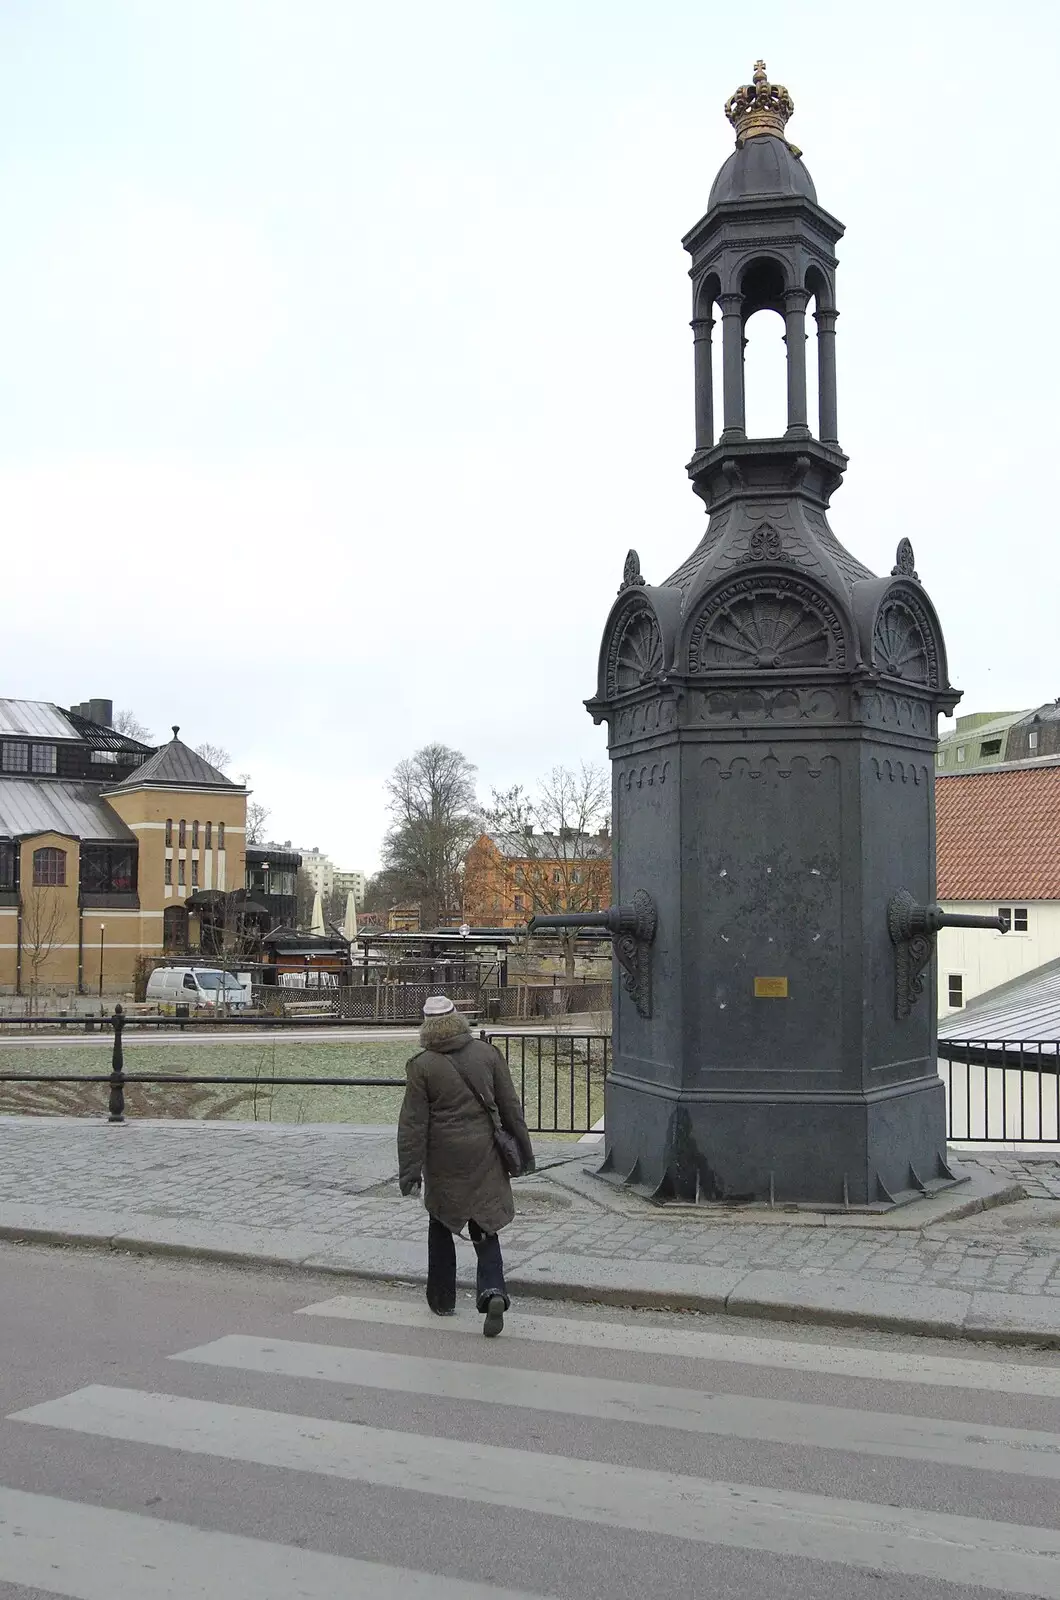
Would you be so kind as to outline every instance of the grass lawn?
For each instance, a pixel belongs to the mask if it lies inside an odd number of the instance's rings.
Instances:
[[[404,1078],[405,1063],[418,1047],[413,1040],[298,1040],[289,1036],[205,1041],[143,1043],[134,1033],[125,1037],[126,1110],[129,1117],[222,1118],[290,1123],[334,1122],[394,1124],[402,1098],[401,1088],[290,1086],[268,1088],[260,1081],[277,1075],[304,1078]],[[514,1049],[510,1064],[532,1128],[560,1132],[588,1127],[603,1114],[603,1078],[596,1066],[590,1075],[583,1057],[570,1058],[570,1047],[564,1041],[558,1063],[546,1037],[539,1062],[537,1049],[527,1050],[525,1067]],[[0,1114],[105,1116],[108,1092],[106,1084],[0,1083]],[[0,1072],[28,1072],[43,1076],[107,1074],[110,1067],[110,1048],[73,1042],[21,1047],[14,1043],[0,1049]],[[136,1084],[136,1072],[180,1075],[231,1075],[256,1081],[239,1085]]]

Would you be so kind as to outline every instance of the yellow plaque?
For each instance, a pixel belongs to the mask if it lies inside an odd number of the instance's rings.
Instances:
[[[756,998],[788,998],[788,977],[754,977],[754,994]]]

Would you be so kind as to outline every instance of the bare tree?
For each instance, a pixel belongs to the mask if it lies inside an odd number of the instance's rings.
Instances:
[[[491,831],[498,837],[505,864],[505,898],[512,902],[520,895],[530,915],[591,912],[602,909],[610,892],[611,852],[609,829],[609,786],[607,774],[597,766],[583,764],[577,772],[557,766],[542,780],[533,796],[518,785],[505,792],[494,791],[486,820]],[[577,929],[559,931],[567,980],[574,979]]]
[[[196,746],[195,751],[200,757],[218,770],[224,773],[231,762],[231,755],[224,747],[206,741]]]
[[[30,988],[32,1003],[36,1002],[41,970],[56,947],[63,943],[68,923],[68,907],[62,891],[53,886],[34,886],[23,900],[21,935],[23,956],[29,963],[31,973]]]
[[[113,720],[113,726],[115,731],[139,742],[149,745],[153,743],[153,737],[150,730],[140,721],[134,712],[128,709],[117,711]]]
[[[248,791],[246,807],[246,826],[245,843],[252,845],[260,845],[266,842],[266,826],[272,810],[263,803],[252,798],[250,789],[251,775],[245,772],[240,775],[240,781]]]
[[[441,913],[458,905],[461,863],[481,824],[475,789],[475,768],[462,753],[436,742],[418,750],[412,757],[400,762],[386,784],[389,809],[394,820],[383,842],[383,864],[403,898],[419,902],[422,928],[436,927]]]

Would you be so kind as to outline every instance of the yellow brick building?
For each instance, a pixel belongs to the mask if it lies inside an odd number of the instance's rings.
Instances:
[[[108,702],[92,701],[93,717],[42,702],[0,700],[0,993],[92,993],[131,989],[138,957],[196,948],[199,918],[186,902],[200,890],[243,891],[245,883],[246,792],[182,743],[175,727],[172,740],[155,751],[112,730]]]

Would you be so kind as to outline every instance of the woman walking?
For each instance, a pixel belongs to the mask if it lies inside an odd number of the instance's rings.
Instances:
[[[504,1058],[488,1043],[473,1038],[467,1021],[447,997],[437,996],[426,999],[420,1037],[422,1050],[406,1064],[407,1083],[398,1126],[399,1185],[402,1195],[417,1193],[423,1183],[425,1206],[429,1214],[426,1301],[439,1316],[454,1315],[456,1299],[456,1253],[453,1235],[467,1229],[477,1254],[477,1308],[485,1315],[484,1336],[497,1337],[509,1306],[498,1232],[515,1218],[515,1206],[502,1144],[515,1142],[523,1174],[534,1171],[534,1156],[521,1105]]]

